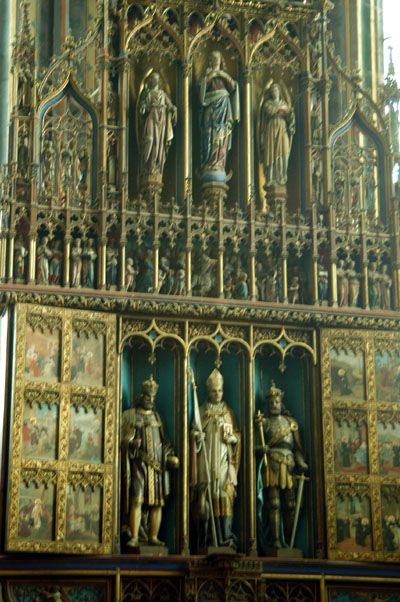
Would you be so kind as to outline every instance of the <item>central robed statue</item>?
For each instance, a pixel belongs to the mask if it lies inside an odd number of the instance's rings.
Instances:
[[[223,375],[215,368],[206,381],[207,399],[199,408],[198,417],[194,419],[192,431],[191,464],[192,514],[197,524],[198,548],[205,548],[211,544],[217,547],[226,546],[237,549],[237,539],[232,530],[233,513],[241,451],[241,438],[233,411],[223,399]],[[209,500],[213,500],[211,509]]]

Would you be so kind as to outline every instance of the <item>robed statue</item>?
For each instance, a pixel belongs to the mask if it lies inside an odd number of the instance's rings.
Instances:
[[[142,544],[157,546],[165,545],[158,537],[162,516],[162,509],[170,492],[169,470],[179,467],[179,459],[175,456],[172,446],[169,441],[164,422],[154,406],[158,385],[151,376],[149,380],[142,382],[141,391],[134,406],[124,411],[122,415],[122,426],[121,439],[122,451],[121,455],[123,495],[123,517],[129,526],[130,538],[127,542],[127,546],[131,548],[138,548]]]
[[[204,549],[209,546],[237,548],[237,539],[232,530],[238,473],[241,453],[241,438],[233,411],[223,399],[223,376],[215,368],[206,381],[207,391],[207,398],[199,408],[197,404],[197,395],[195,391],[195,408],[191,439],[191,471],[190,475],[191,495],[191,512],[196,524],[198,549]]]
[[[213,51],[209,54],[207,68],[200,81],[200,102],[201,106],[200,115],[200,149],[201,173],[203,180],[216,180],[225,182],[226,178],[225,170],[228,152],[231,147],[233,124],[240,120],[239,97],[239,89],[238,84],[224,69],[221,52]]]
[[[140,148],[141,170],[142,175],[152,176],[161,181],[168,150],[171,144],[173,137],[173,127],[177,121],[177,110],[167,93],[161,86],[161,78],[159,72],[153,71],[146,79],[144,83],[144,87],[139,99],[139,113],[143,118],[142,128],[140,134]]]
[[[285,185],[287,181],[288,162],[291,149],[292,140],[295,130],[295,118],[293,109],[290,104],[290,98],[282,98],[282,93],[281,86],[277,83],[272,83],[265,91],[262,99],[260,115],[259,135],[260,143],[260,157],[264,173],[266,187],[275,186],[280,187]]]
[[[305,461],[299,434],[299,426],[297,422],[284,407],[282,402],[283,391],[275,387],[273,380],[270,389],[266,395],[267,405],[265,416],[259,412],[256,419],[258,439],[256,450],[259,457],[257,473],[257,512],[258,534],[264,552],[269,548],[293,547],[295,531],[300,507],[301,497],[304,481],[304,475],[308,470],[308,466]]]

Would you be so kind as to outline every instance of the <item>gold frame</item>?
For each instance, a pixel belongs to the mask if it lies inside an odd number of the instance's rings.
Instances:
[[[321,372],[324,451],[325,495],[326,502],[328,559],[399,562],[400,548],[397,553],[385,551],[383,533],[382,487],[393,487],[400,493],[400,477],[388,476],[380,473],[378,437],[378,423],[383,412],[394,416],[397,410],[396,402],[378,401],[376,397],[375,352],[396,351],[400,356],[400,334],[395,332],[375,333],[370,331],[325,329],[321,331]],[[368,454],[368,467],[366,473],[352,473],[346,474],[335,472],[334,427],[334,413],[341,412],[343,416],[351,416],[357,420],[357,415],[365,418],[367,428]],[[336,497],[341,492],[352,496],[359,495],[368,497],[370,501],[371,519],[371,550],[362,551],[338,549],[336,515]],[[365,399],[345,399],[345,395],[333,395],[331,364],[331,349],[342,350],[346,352],[358,350],[364,353],[365,383]]]
[[[11,433],[6,547],[7,551],[107,554],[112,552],[114,527],[113,504],[113,485],[116,481],[114,464],[116,417],[116,316],[91,312],[18,304],[16,310],[14,390],[11,413]],[[27,397],[35,397],[42,403],[59,403],[57,449],[56,460],[42,460],[22,457],[22,434],[24,407]],[[54,484],[55,492],[53,539],[49,541],[22,540],[18,535],[19,503],[19,489],[22,481],[36,486]],[[102,502],[99,543],[66,540],[67,486],[85,489],[100,487]],[[60,370],[58,383],[34,382],[24,379],[26,348],[26,332],[28,324],[34,329],[59,329],[61,334],[59,354]],[[101,408],[104,414],[103,425],[103,463],[69,461],[69,434],[70,414],[72,406],[96,409]],[[104,378],[102,387],[71,385],[72,332],[82,336],[104,336]]]

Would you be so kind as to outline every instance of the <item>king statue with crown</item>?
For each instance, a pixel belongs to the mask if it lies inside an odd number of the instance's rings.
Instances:
[[[165,545],[158,537],[162,516],[162,509],[170,492],[169,479],[169,469],[176,469],[179,465],[179,460],[175,455],[169,440],[164,423],[159,413],[155,409],[155,397],[159,386],[152,377],[142,383],[141,391],[133,406],[123,412],[121,437],[122,455],[121,459],[122,469],[123,516],[126,523],[123,527],[129,538],[126,543],[129,548],[139,549],[143,545],[157,546],[161,547]]]
[[[190,477],[191,493],[191,511],[197,525],[197,550],[213,547],[225,547],[234,551],[237,547],[237,539],[232,530],[237,483],[241,452],[241,436],[237,426],[235,416],[232,410],[223,399],[223,376],[215,368],[206,381],[207,397],[195,415],[192,426],[191,449],[191,473]]]

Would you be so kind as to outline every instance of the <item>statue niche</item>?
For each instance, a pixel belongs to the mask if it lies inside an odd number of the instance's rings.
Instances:
[[[177,122],[177,108],[172,102],[162,83],[160,73],[153,71],[142,81],[142,90],[138,99],[139,129],[139,136],[138,143],[140,158],[140,187],[143,194],[151,186],[157,185],[161,192],[164,167],[168,151],[174,136],[173,128]]]
[[[289,94],[285,86],[270,79],[265,86],[260,103],[259,126],[259,156],[265,182],[264,187],[268,198],[278,191],[286,197],[286,186],[288,175],[288,165],[292,144],[293,136],[295,132],[295,117]]]

